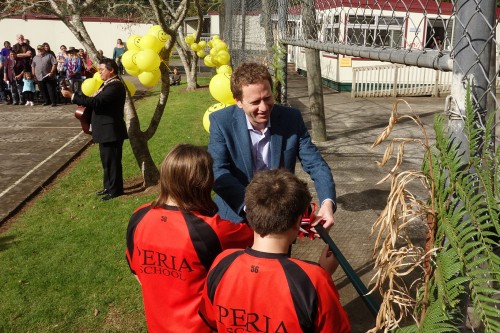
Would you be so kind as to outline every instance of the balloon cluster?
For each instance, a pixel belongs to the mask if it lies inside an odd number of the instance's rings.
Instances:
[[[211,40],[207,42],[202,40],[197,43],[195,41],[195,35],[189,35],[185,37],[185,41],[190,47],[198,56],[199,58],[203,58],[206,66],[211,67],[219,67],[223,65],[228,65],[230,61],[230,55],[228,50],[228,46],[218,35],[214,35]],[[205,54],[205,50],[208,46],[209,50],[209,54]]]
[[[229,64],[230,60],[230,55],[228,49],[228,45],[217,35],[213,36],[209,42],[202,41],[195,43],[195,37],[192,35],[187,35],[185,39],[186,43],[190,46],[193,51],[197,52],[197,55],[204,60],[205,65],[209,67],[215,67],[217,73],[211,80],[209,86],[209,90],[213,98],[220,102],[210,106],[206,111],[203,117],[203,125],[205,130],[209,132],[210,123],[209,120],[209,114],[219,110],[235,103],[230,86],[230,78],[233,70]],[[210,49],[209,54],[205,54],[205,50],[206,46]]]
[[[155,86],[161,77],[161,73],[159,69],[161,61],[159,53],[165,45],[170,37],[159,25],[153,25],[144,36],[132,35],[126,40],[127,51],[121,56],[121,61],[128,74],[138,77],[139,81],[145,86],[150,87]],[[93,77],[85,80],[82,84],[81,90],[85,95],[90,96],[96,92],[103,82],[98,72]],[[133,83],[128,80],[124,79],[124,82],[132,96],[135,94],[136,89]]]
[[[128,38],[126,43],[127,47],[127,51],[123,55],[121,59],[122,63],[126,70],[130,75],[137,76],[140,82],[145,86],[150,87],[155,86],[161,77],[161,73],[159,69],[161,59],[158,53],[163,49],[170,36],[162,29],[160,25],[153,25],[144,36],[132,35]]]

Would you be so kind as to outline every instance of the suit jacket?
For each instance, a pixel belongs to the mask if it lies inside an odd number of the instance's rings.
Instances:
[[[238,223],[243,220],[244,195],[245,189],[253,177],[253,165],[251,149],[251,141],[244,111],[235,104],[224,109],[210,114],[210,140],[208,149],[214,161],[214,173],[215,179],[214,190],[216,194],[215,201],[219,208],[219,214],[224,218]],[[270,150],[270,169],[285,168],[294,173],[297,157],[301,163],[302,167],[312,178],[320,201],[329,198],[336,202],[335,184],[329,167],[312,141],[306,128],[300,111],[296,109],[275,105],[270,116],[271,131]]]
[[[99,94],[94,97],[88,97],[82,94],[75,94],[73,98],[73,103],[92,109],[92,116],[91,120],[92,132],[93,141],[97,143],[102,143],[118,141],[122,141],[128,138],[127,131],[124,119],[124,106],[126,95],[125,88],[121,81],[113,81],[105,85]]]

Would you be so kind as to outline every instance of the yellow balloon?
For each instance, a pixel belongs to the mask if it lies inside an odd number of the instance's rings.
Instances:
[[[226,51],[228,50],[228,46],[224,41],[220,40],[218,40],[219,42],[217,43],[217,47],[219,51],[222,50],[226,50]]]
[[[211,59],[211,55],[206,55],[203,60],[204,60],[204,64],[208,67],[214,67],[216,66],[212,63]]]
[[[157,38],[159,41],[163,43],[163,44],[167,42],[170,37],[161,27],[160,25],[155,25],[148,30],[148,34],[153,36]]]
[[[194,44],[195,38],[191,35],[187,35],[185,38],[185,42],[189,45],[191,45],[193,42]]]
[[[164,47],[164,43],[158,40],[155,36],[148,34],[147,34],[140,39],[140,43],[139,44],[141,49],[144,50],[150,49],[157,53]]]
[[[205,111],[203,118],[203,126],[205,130],[209,133],[210,124],[209,115],[212,113],[222,109],[228,106],[229,105],[221,103],[217,103],[212,105]]]
[[[96,92],[100,85],[101,84],[98,85],[96,80],[93,78],[89,78],[85,80],[84,80],[81,86],[81,89],[84,95],[85,94],[86,96],[90,96]]]
[[[134,50],[139,51],[140,49],[140,45],[139,45],[141,38],[141,36],[137,35],[132,35],[127,39],[126,44],[128,50]]]
[[[214,65],[215,67],[219,67],[221,65],[218,60],[217,56],[212,56],[211,61]]]
[[[197,51],[197,56],[200,58],[204,58],[205,56],[205,52],[202,48],[201,50]]]
[[[207,44],[207,42],[203,40],[200,40],[198,43],[198,44],[202,49],[206,48]]]
[[[213,44],[212,40],[210,40],[207,42],[207,46],[210,48],[214,47],[213,46]]]
[[[134,96],[136,92],[136,88],[134,84],[130,81],[126,79],[124,79],[124,83],[129,92],[131,96]]]
[[[211,38],[214,40],[219,40],[220,39],[219,35],[215,35]]]
[[[197,43],[192,43],[191,45],[191,49],[196,52],[200,50],[201,50],[201,49]]]
[[[163,30],[160,25],[153,25],[147,32],[147,34],[151,34],[151,35],[155,36],[157,35],[158,31]]]
[[[136,76],[138,76],[141,72],[138,68],[134,69],[132,69],[125,67],[125,69],[129,75]]]
[[[231,105],[235,103],[230,87],[230,79],[231,75],[226,73],[222,73],[220,74],[216,74],[211,80],[209,84],[209,90],[213,98],[222,103]]]
[[[93,78],[97,83],[101,83],[102,85],[103,81],[99,72],[97,72],[93,75]]]
[[[216,70],[218,74],[223,73],[232,74],[233,71],[231,66],[227,65],[221,65],[221,66],[216,69]]]
[[[218,51],[216,47],[213,47],[210,51],[210,55],[213,57],[217,55]]]
[[[123,65],[127,70],[137,71],[139,70],[137,66],[136,60],[136,56],[138,52],[137,50],[127,50],[122,56],[121,61]]]
[[[137,66],[141,71],[148,72],[158,68],[160,64],[160,58],[158,54],[154,51],[150,49],[146,49],[137,53],[136,57],[135,58],[137,65]]]
[[[155,72],[143,72],[138,75],[139,82],[140,81],[144,86],[151,87],[152,87],[156,85],[160,77],[161,76],[156,75]]]
[[[228,64],[230,60],[230,56],[228,52],[224,50],[217,52],[217,60],[220,64],[221,65],[226,65]]]

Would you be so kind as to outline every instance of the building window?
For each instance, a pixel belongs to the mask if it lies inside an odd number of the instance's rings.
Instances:
[[[328,16],[325,20],[323,26],[323,38],[321,41],[329,43],[338,43],[340,42],[340,38],[339,34],[340,30],[340,16],[338,15],[334,15],[332,16]]]
[[[346,26],[347,30],[347,35],[346,42],[349,44],[361,46],[376,46],[398,48],[402,46],[403,42],[402,38],[405,19],[404,17],[380,16],[366,16],[349,15],[349,20]]]

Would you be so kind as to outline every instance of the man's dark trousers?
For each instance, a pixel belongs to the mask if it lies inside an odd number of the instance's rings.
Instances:
[[[103,182],[103,188],[108,190],[108,193],[113,196],[123,195],[123,190],[122,159],[122,152],[123,140],[120,141],[115,141],[111,142],[99,143],[100,155],[104,173]]]
[[[41,81],[37,82],[39,83],[39,88],[42,93],[45,103],[46,104],[56,104],[56,88],[57,80],[53,79],[46,78]]]

